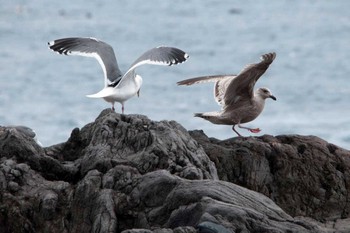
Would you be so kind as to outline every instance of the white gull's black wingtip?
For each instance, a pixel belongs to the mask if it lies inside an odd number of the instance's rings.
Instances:
[[[172,58],[171,58],[165,63],[169,66],[171,66],[183,63],[189,58],[189,55],[187,53],[180,49],[172,47],[167,47],[172,50],[168,53],[171,54]]]
[[[61,53],[54,49],[53,46],[55,45],[55,41],[49,41],[48,43],[47,41],[48,49],[53,51],[54,52],[58,54],[62,54]]]
[[[51,41],[47,42],[48,48],[48,49],[53,51],[54,52],[58,54],[63,54],[61,52],[57,51],[54,47],[56,43],[56,40]]]
[[[56,53],[61,54],[68,55],[72,53],[70,50],[69,46],[72,41],[78,39],[76,38],[62,38],[64,39],[59,39],[48,42],[49,48],[51,50],[55,52]],[[68,48],[67,46],[68,44]]]

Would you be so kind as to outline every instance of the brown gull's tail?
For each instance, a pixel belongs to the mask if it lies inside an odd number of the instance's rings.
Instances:
[[[219,112],[207,112],[203,113],[196,113],[195,112],[194,117],[199,117],[211,122],[211,123],[216,124],[223,124],[224,122],[222,121],[222,117],[221,117]]]

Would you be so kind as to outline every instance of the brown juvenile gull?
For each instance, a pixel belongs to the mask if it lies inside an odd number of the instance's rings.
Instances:
[[[104,88],[96,94],[88,95],[86,97],[95,98],[102,98],[106,101],[112,103],[112,108],[114,111],[114,103],[117,102],[121,103],[122,107],[122,113],[124,113],[124,102],[137,94],[138,96],[142,84],[142,80],[141,76],[135,73],[135,69],[139,66],[146,64],[157,65],[166,65],[170,66],[185,62],[189,56],[183,51],[177,48],[171,47],[161,46],[148,50],[137,59],[123,75],[118,66],[113,48],[108,44],[95,38],[87,38],[74,37],[70,38],[64,38],[55,40],[48,43],[50,49],[60,54],[69,55],[76,55],[96,58],[103,70],[104,76]]]
[[[238,136],[242,136],[235,130],[235,125],[241,128],[246,129],[253,133],[257,133],[261,131],[259,128],[250,128],[241,126],[242,123],[246,123],[251,121],[258,117],[263,110],[265,103],[265,99],[270,98],[276,101],[276,97],[272,95],[271,91],[267,88],[263,87],[254,91],[254,86],[256,82],[265,72],[276,57],[276,53],[269,53],[261,56],[261,62],[259,63],[247,65],[238,75],[221,75],[197,77],[181,81],[176,84],[181,85],[189,85],[208,82],[215,82],[214,89],[214,97],[217,103],[223,107],[220,111],[201,113],[195,113],[194,117],[200,117],[214,124],[233,125],[232,129]]]

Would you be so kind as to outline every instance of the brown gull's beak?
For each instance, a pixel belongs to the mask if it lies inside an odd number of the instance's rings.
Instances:
[[[269,98],[273,99],[275,102],[277,99],[274,95],[270,95]]]

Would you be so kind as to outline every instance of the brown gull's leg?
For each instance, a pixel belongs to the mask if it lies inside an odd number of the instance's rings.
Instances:
[[[242,135],[237,132],[239,131],[236,131],[235,127],[234,129],[235,125],[233,125],[232,130],[240,137],[242,137]]]

